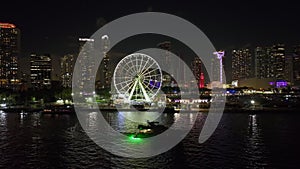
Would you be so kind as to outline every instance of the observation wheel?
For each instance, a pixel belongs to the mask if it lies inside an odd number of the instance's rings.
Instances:
[[[145,102],[150,103],[160,90],[162,82],[162,73],[159,64],[151,57],[145,54],[139,53],[134,53],[127,56],[120,61],[117,65],[114,71],[113,78],[114,86],[117,91],[119,95],[123,96],[129,103],[138,102]]]

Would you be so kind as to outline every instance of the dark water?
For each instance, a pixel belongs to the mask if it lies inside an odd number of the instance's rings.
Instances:
[[[119,157],[107,152],[96,145],[85,133],[79,125],[76,115],[42,115],[38,113],[6,113],[0,112],[0,168],[299,168],[300,136],[300,113],[259,113],[255,115],[251,115],[247,113],[225,113],[217,129],[211,138],[203,144],[198,143],[199,132],[207,115],[206,113],[198,113],[196,123],[192,130],[182,142],[169,151],[160,155],[151,158],[135,159]],[[136,128],[136,124],[127,120],[120,122],[121,115],[116,112],[107,112],[103,114],[109,123],[116,129],[120,131],[128,131]],[[171,125],[181,114],[163,114],[159,120],[166,125]]]

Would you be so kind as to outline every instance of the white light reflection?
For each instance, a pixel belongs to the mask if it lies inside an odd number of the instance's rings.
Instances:
[[[161,113],[162,112],[156,112],[144,111],[146,112],[138,111],[123,111],[118,113],[128,120],[130,120],[134,122],[143,123],[144,123],[148,120],[151,121],[155,121],[156,119],[160,117]]]
[[[88,128],[92,128],[96,127],[97,123],[97,112],[92,112],[88,114],[87,123],[86,123]]]
[[[1,110],[0,111],[0,124],[1,126],[5,126],[6,124],[6,113]]]

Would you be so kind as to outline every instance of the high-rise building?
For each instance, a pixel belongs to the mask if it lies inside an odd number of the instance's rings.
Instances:
[[[261,79],[266,78],[270,78],[274,76],[274,74],[273,70],[271,66],[271,64],[269,64],[270,60],[270,54],[271,48],[265,47],[256,47],[254,52],[255,58],[255,77]]]
[[[292,58],[293,62],[293,83],[296,85],[300,85],[300,45],[296,46],[295,45],[293,52],[293,60]]]
[[[219,75],[220,70],[219,61],[215,55],[213,55],[212,59],[211,57],[211,62],[210,71],[211,75],[210,79],[211,77],[210,81],[212,82],[213,81],[219,81],[220,78]]]
[[[213,70],[218,72],[214,72],[214,75],[217,75],[217,80],[215,81],[219,81],[221,85],[222,84],[227,82],[224,82],[224,66],[223,59],[225,55],[225,51],[221,50],[219,51],[214,52],[212,53],[216,56],[213,61],[214,61],[212,66]],[[212,77],[215,78],[214,76]]]
[[[95,75],[97,70],[95,70],[95,56],[94,58],[95,50],[95,41],[94,39],[86,38],[79,38],[79,46],[80,56],[78,59],[79,64],[81,68],[79,79],[81,79],[77,82],[74,82],[78,85],[75,85],[81,89],[84,88],[88,91],[84,91],[87,95],[91,94],[94,90],[93,85],[95,84],[92,84],[91,79],[95,79]]]
[[[251,77],[251,68],[252,56],[250,51],[247,47],[246,49],[233,50],[232,55],[232,80],[246,79]]]
[[[285,78],[284,80],[288,81],[292,86],[294,83],[294,73],[293,66],[294,66],[293,59],[293,55],[291,54],[289,54],[285,56]]]
[[[169,70],[172,68],[169,66],[170,62],[171,52],[171,42],[167,41],[157,44],[157,47],[164,50],[165,52],[163,54],[162,59],[163,57],[162,61],[164,65],[164,70],[168,73],[163,73],[163,86],[170,86],[172,82],[172,77],[173,75],[173,79],[176,75],[172,74],[168,74],[172,71]],[[177,82],[175,83],[179,83],[181,82]],[[174,72],[174,71],[171,72],[175,73]]]
[[[274,70],[275,78],[278,79],[286,79],[285,72],[285,46],[282,44],[276,44],[278,45],[273,45],[271,51],[271,62],[270,62],[271,64],[273,60],[274,61],[272,65],[274,66]]]
[[[285,68],[287,67],[286,60],[285,52],[285,48],[283,44],[279,44],[269,47],[256,47],[255,52],[255,76],[260,79],[265,78],[273,78],[277,80],[288,80],[287,73]]]
[[[168,66],[166,66],[170,63],[171,47],[171,42],[169,41],[164,41],[166,42],[162,42],[158,44],[157,45],[158,48],[165,50],[163,61],[166,67],[164,68],[168,69]]]
[[[194,75],[198,83],[196,84],[199,84],[199,88],[200,86],[200,79],[202,71],[202,63],[199,57],[195,57],[195,58],[192,62],[192,63],[191,67]]]
[[[101,37],[102,48],[103,56],[104,57],[103,60],[103,67],[102,76],[101,76],[103,86],[101,87],[110,87],[111,80],[112,76],[111,71],[109,67],[109,59],[110,61],[108,53],[110,43],[109,41],[109,37],[106,35],[105,35]]]
[[[20,31],[15,25],[8,23],[0,23],[0,87],[10,88],[14,86],[17,82],[18,64],[18,58],[20,51]]]
[[[68,55],[64,55],[61,59],[60,66],[60,76],[62,84],[62,86],[66,88],[68,87],[72,87],[72,76],[75,62],[74,57],[74,55],[70,54],[66,54]]]
[[[48,88],[51,87],[51,76],[52,66],[51,59],[50,55],[47,54],[43,55],[31,54],[30,57],[30,72],[31,86],[36,89]]]

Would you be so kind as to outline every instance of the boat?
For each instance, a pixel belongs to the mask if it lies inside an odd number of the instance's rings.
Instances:
[[[150,109],[151,107],[151,105],[147,103],[143,102],[132,102],[130,106],[130,108],[135,110],[142,111],[146,111]]]
[[[134,138],[145,138],[154,136],[159,134],[165,131],[168,128],[165,126],[158,123],[160,122],[155,121],[151,121],[151,122],[147,120],[147,125],[138,125],[137,130],[137,131],[138,132],[134,133]],[[132,135],[131,133],[130,135]]]
[[[74,107],[74,105],[66,104],[62,105],[49,105],[45,106],[45,107],[42,111],[42,113],[47,114],[66,114],[64,113],[70,114],[75,112]]]
[[[145,105],[141,104],[133,104],[135,105],[130,105],[130,108],[133,109],[141,111],[145,111],[149,110],[145,108]]]

